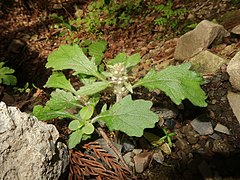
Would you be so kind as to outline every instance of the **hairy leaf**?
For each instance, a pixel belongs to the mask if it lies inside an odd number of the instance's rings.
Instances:
[[[52,109],[58,109],[56,110],[63,109],[68,109],[78,106],[76,107],[81,107],[80,102],[79,104],[78,98],[71,93],[69,92],[63,91],[65,90],[55,89],[57,90],[51,93],[51,99],[45,104],[48,106]]]
[[[77,95],[83,96],[92,95],[99,92],[103,90],[109,86],[110,86],[110,83],[106,81],[102,81],[104,82],[95,82],[91,84],[86,85],[82,87],[77,91]]]
[[[123,63],[126,67],[127,68],[137,65],[140,61],[141,59],[140,54],[133,54],[132,56],[128,56],[124,53],[119,53],[115,58],[108,62],[109,65],[113,65],[117,63]]]
[[[92,134],[93,133],[95,128],[94,127],[92,123],[86,122],[84,127],[83,125],[82,132],[85,134]]]
[[[94,106],[93,105],[89,105],[84,107],[80,110],[80,116],[83,120],[87,120],[90,119],[94,112]]]
[[[33,111],[33,115],[37,117],[38,119],[43,120],[47,120],[52,119],[57,117],[66,118],[66,117],[70,118],[73,116],[65,110],[77,107],[81,107],[80,103],[78,101],[77,97],[72,95],[72,93],[57,89],[57,90],[51,93],[51,98],[46,104],[44,107],[39,105],[34,107]]]
[[[65,75],[61,72],[53,72],[53,73],[49,78],[46,84],[45,83],[45,87],[52,88],[60,88],[71,92],[74,93],[76,92],[72,85],[71,85],[70,81],[66,79]]]
[[[93,63],[95,62],[89,61],[89,60],[85,55],[82,50],[78,45],[74,44],[73,46],[69,45],[64,45],[59,47],[59,49],[58,49],[48,56],[48,61],[46,65],[47,68],[53,68],[54,70],[58,70],[71,69],[75,70],[77,74],[83,74],[92,75],[98,77],[99,75],[98,71],[97,70],[97,66]]]
[[[98,42],[93,42],[89,47],[89,55],[90,55],[94,57],[95,57],[95,61],[98,66],[100,64],[104,54],[103,52],[106,50],[107,42],[105,41],[96,41]]]
[[[83,134],[81,129],[78,130],[71,133],[73,134],[70,134],[68,142],[68,146],[70,150],[71,149],[75,147],[75,146],[81,142],[82,136]]]
[[[68,128],[72,131],[74,131],[82,127],[84,124],[82,121],[78,120],[73,120],[69,123]]]
[[[133,86],[135,87],[139,86],[143,86],[149,89],[150,90],[158,89],[163,91],[164,92],[170,97],[172,101],[178,105],[180,104],[182,100],[186,99],[186,98],[190,100],[193,104],[194,105],[202,107],[208,106],[207,105],[206,101],[205,103],[206,97],[205,92],[202,90],[200,85],[203,83],[203,78],[198,74],[194,72],[189,70],[190,66],[192,66],[188,63],[187,63],[177,66],[171,66],[159,72],[152,70],[142,79],[141,79]]]
[[[130,136],[135,136],[139,137],[143,135],[143,130],[146,128],[152,128],[158,120],[158,116],[150,110],[151,106],[152,106],[152,102],[143,100],[134,100],[134,102],[129,94],[117,103],[113,105],[110,109],[104,112],[101,112],[99,120],[102,120],[106,122],[106,124],[110,130],[119,130],[125,133]]]
[[[33,115],[37,117],[40,120],[48,120],[59,117],[64,118],[72,118],[72,115],[70,113],[66,112],[63,110],[55,110],[51,109],[47,106],[44,107],[40,105],[38,105],[34,107],[33,111]]]

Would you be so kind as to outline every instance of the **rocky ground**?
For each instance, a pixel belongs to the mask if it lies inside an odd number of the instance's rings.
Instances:
[[[229,62],[240,49],[240,34],[232,33],[216,44],[211,44],[204,49],[226,60],[216,72],[201,72],[206,81],[203,87],[208,96],[207,102],[209,104],[207,108],[200,108],[192,106],[189,102],[185,101],[182,106],[175,106],[163,95],[156,92],[151,94],[151,99],[154,103],[154,111],[158,112],[163,124],[177,134],[173,140],[172,154],[158,154],[159,162],[152,160],[145,164],[145,171],[140,173],[142,179],[188,179],[240,179],[239,170],[240,158],[239,154],[240,144],[240,129],[239,122],[233,112],[232,108],[229,104],[229,91],[235,92],[240,91],[232,87],[226,68]],[[48,13],[56,12],[70,17],[74,15],[73,4],[78,1],[69,1],[64,4],[51,1],[46,12],[42,4],[18,2],[10,2],[8,3],[0,2],[1,9],[0,14],[0,52],[1,60],[6,61],[7,65],[15,69],[19,87],[23,87],[28,82],[30,86],[21,92],[8,87],[1,87],[1,100],[10,105],[19,107],[22,111],[31,112],[34,105],[45,102],[49,92],[42,88],[50,73],[44,66],[48,55],[67,40],[56,35],[60,32],[53,28],[54,22],[48,17]],[[153,25],[152,22],[156,15],[154,13],[146,18],[141,18],[125,28],[103,29],[102,38],[108,42],[108,49],[105,54],[105,58],[112,58],[118,53],[123,51],[129,54],[140,52],[143,60],[133,72],[136,78],[144,76],[151,66],[159,70],[167,66],[182,63],[182,60],[175,60],[174,54],[179,37],[185,33],[185,29],[181,26],[176,31],[165,27]],[[209,1],[198,0],[185,2],[178,0],[174,2],[176,7],[186,7],[188,12],[185,18],[189,21],[198,23],[205,19],[210,20],[215,20],[229,32],[240,23],[239,3],[226,0],[222,1],[217,0]],[[54,122],[61,134],[62,139],[66,140],[66,124],[62,122]],[[150,97],[148,92],[141,90],[134,95],[146,99]],[[77,36],[81,39],[96,38],[90,34],[79,32]],[[36,98],[36,89],[32,88],[32,83],[45,92]],[[143,149],[144,144],[138,138],[137,145],[132,149]],[[78,5],[85,9],[88,1],[80,1]],[[141,157],[134,166],[143,165]],[[204,122],[196,125],[195,122],[203,118]],[[208,68],[203,66],[199,69]],[[149,156],[146,152],[145,158]],[[30,91],[26,91],[29,87]]]

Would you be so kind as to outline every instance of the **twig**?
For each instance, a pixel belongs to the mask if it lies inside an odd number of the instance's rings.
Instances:
[[[112,150],[113,150],[120,160],[125,167],[126,168],[129,170],[128,166],[123,158],[121,154],[112,143],[106,134],[101,127],[98,127],[97,129],[99,133],[104,139]],[[130,170],[129,172],[131,172]]]

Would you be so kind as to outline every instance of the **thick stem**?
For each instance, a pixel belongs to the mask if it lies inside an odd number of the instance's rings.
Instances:
[[[123,97],[122,98],[122,94],[116,94],[116,103],[120,101]]]

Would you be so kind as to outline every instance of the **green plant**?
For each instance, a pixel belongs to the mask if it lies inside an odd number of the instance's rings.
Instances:
[[[168,95],[175,104],[180,104],[183,99],[188,98],[194,105],[201,106],[207,106],[205,101],[206,97],[204,92],[200,86],[203,80],[197,73],[189,70],[191,64],[184,64],[177,66],[171,66],[159,72],[152,69],[148,72],[146,76],[134,83],[128,75],[132,68],[140,62],[140,55],[136,54],[128,56],[124,53],[120,53],[113,59],[108,61],[105,68],[99,69],[94,56],[90,61],[84,53],[82,48],[75,44],[73,46],[69,45],[60,46],[60,48],[49,55],[46,67],[53,69],[53,73],[48,80],[45,87],[57,89],[51,93],[51,97],[45,106],[38,105],[34,107],[33,114],[41,120],[47,120],[55,118],[67,118],[72,119],[69,125],[69,129],[72,130],[68,143],[69,148],[74,148],[80,141],[85,140],[91,136],[95,128],[94,124],[98,122],[101,126],[104,122],[110,131],[118,130],[123,132],[130,136],[142,137],[144,128],[152,128],[158,120],[158,115],[151,111],[152,102],[141,99],[133,100],[129,92],[132,93],[135,88],[143,86],[150,90],[160,89]],[[108,107],[105,103],[100,112],[96,110],[96,106],[101,98],[100,93],[108,88],[109,96],[116,95],[116,102]],[[70,69],[75,71],[71,76],[77,76],[83,85],[78,89],[74,88],[71,83],[61,71]]]
[[[155,146],[161,146],[165,141],[169,146],[171,149],[172,147],[172,142],[171,137],[176,135],[176,133],[174,132],[168,133],[168,131],[166,130],[167,129],[162,127],[162,129],[165,135],[163,137],[159,137],[151,133],[147,132],[144,133],[144,137],[148,140],[149,140],[152,145]]]
[[[62,26],[66,27],[68,30],[73,31],[77,31],[76,27],[72,25],[68,22],[65,20],[64,20],[63,16],[60,16],[54,13],[55,14],[51,14],[50,17],[53,17],[51,18],[61,21],[59,23],[55,25],[55,28],[60,28]]]
[[[236,4],[240,3],[240,0],[233,0],[229,1],[234,5],[238,5]]]
[[[140,10],[142,0],[136,0],[138,1],[130,0],[124,0],[120,3],[115,1],[97,0],[99,1],[94,1],[89,4],[88,6],[88,10],[85,14],[85,16],[79,17],[77,23],[74,24],[76,24],[84,26],[84,31],[92,33],[97,33],[101,32],[102,28],[110,26],[115,27],[119,27],[124,28],[130,23],[134,22],[133,18],[130,16],[136,13]]]
[[[171,138],[172,137],[176,135],[176,133],[174,132],[169,133],[166,129],[167,128],[162,127],[163,132],[165,135],[161,137],[158,136],[152,133],[148,132],[144,132],[144,136],[150,143],[152,145],[155,147],[157,147],[164,151],[167,154],[171,154],[171,149],[173,146]]]
[[[59,21],[55,23],[53,27],[55,29],[57,29],[58,35],[59,36],[64,38],[65,43],[68,44],[79,43],[80,40],[78,39],[77,34],[77,33],[80,28],[81,27],[77,26],[78,19],[74,20],[75,21],[70,20],[66,20],[62,17],[64,16],[60,16],[54,13],[50,15],[51,19],[52,17],[54,21],[55,20]]]
[[[168,25],[173,29],[175,29],[177,26],[179,22],[179,21],[178,17],[182,15],[186,14],[187,10],[184,8],[177,9],[173,9],[173,4],[172,0],[168,0],[166,5],[161,4],[154,6],[154,8],[157,12],[161,14],[161,17],[158,18],[154,20],[154,24],[157,25],[164,25],[162,26]]]
[[[4,62],[0,62],[0,84],[9,85],[16,85],[17,81],[16,77],[13,75],[12,74],[14,73],[14,69],[12,69],[8,67],[3,67],[4,63],[5,64]]]

